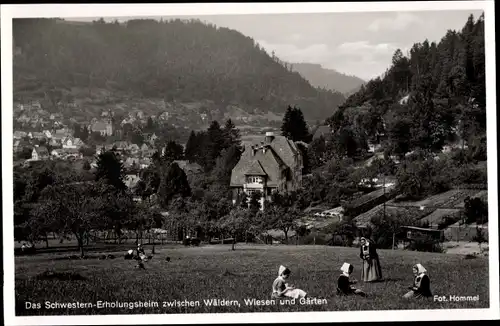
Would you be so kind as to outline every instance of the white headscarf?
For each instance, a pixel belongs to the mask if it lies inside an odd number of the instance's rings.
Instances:
[[[288,268],[282,265],[280,265],[278,272],[278,276],[280,276],[280,278],[283,274]]]
[[[344,263],[340,269],[342,271],[343,275],[344,275],[349,277],[350,273],[349,273],[351,265],[351,264],[348,263]]]
[[[426,274],[427,272],[427,270],[419,263],[415,265],[414,264],[414,268],[418,269],[417,270],[417,275]]]
[[[365,246],[369,246],[370,243],[371,242],[364,237],[361,237],[360,240],[360,242],[364,241],[365,242],[364,244]]]

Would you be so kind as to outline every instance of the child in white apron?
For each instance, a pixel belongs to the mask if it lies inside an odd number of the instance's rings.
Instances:
[[[272,288],[272,297],[275,298],[284,297],[288,297],[296,299],[300,298],[304,298],[307,296],[306,292],[300,289],[297,289],[293,286],[288,284],[286,281],[289,277],[291,273],[289,269],[282,265],[281,265],[278,272],[278,276],[273,283]]]

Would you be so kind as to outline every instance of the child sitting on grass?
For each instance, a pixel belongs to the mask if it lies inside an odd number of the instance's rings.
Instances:
[[[409,287],[410,291],[402,297],[406,299],[426,297],[431,297],[432,295],[430,288],[430,279],[427,274],[427,270],[420,264],[413,265],[413,273],[415,277],[413,286]]]
[[[354,284],[357,282],[354,280],[350,280],[350,274],[352,274],[354,267],[348,263],[344,263],[341,268],[342,274],[339,276],[338,281],[337,290],[337,294],[342,295],[348,295],[353,294],[363,296],[367,296],[363,291],[352,286]]]
[[[286,283],[286,281],[289,277],[291,273],[289,269],[282,265],[281,265],[278,272],[278,276],[273,283],[272,288],[272,298],[288,297],[296,299],[299,298],[304,298],[307,296],[306,292],[300,289],[296,289],[293,285]]]
[[[130,250],[128,250],[124,257],[126,258],[124,259],[131,260],[132,260],[134,256],[133,253],[134,252],[131,248]]]

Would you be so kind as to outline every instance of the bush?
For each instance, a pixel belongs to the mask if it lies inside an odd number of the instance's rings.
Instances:
[[[436,252],[440,253],[444,252],[444,250],[439,242],[430,237],[424,237],[422,238],[416,239],[412,241],[411,242],[407,249],[416,251],[429,252]]]
[[[188,246],[192,245],[195,246],[199,246],[201,242],[201,240],[197,238],[186,238],[183,240],[183,244],[184,246]]]
[[[302,238],[300,242],[304,245],[325,245],[329,244],[327,239],[328,235],[326,234],[321,233],[318,233],[314,234],[309,234]]]

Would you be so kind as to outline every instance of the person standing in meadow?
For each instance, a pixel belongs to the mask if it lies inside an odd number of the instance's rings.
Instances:
[[[307,296],[306,292],[300,289],[296,289],[293,285],[288,284],[286,281],[289,277],[291,272],[289,269],[282,265],[281,265],[278,272],[278,276],[273,283],[272,288],[272,297],[275,298],[284,297],[288,297],[296,299],[300,298],[304,298]]]
[[[362,277],[361,277],[364,282],[369,282],[380,281],[383,279],[382,276],[381,266],[375,244],[371,241],[363,237],[360,240],[360,257],[363,261],[362,273]]]
[[[138,257],[142,260],[145,260],[146,258],[145,251],[141,243],[139,243],[137,249],[137,253]]]
[[[363,296],[367,296],[363,291],[352,286],[352,285],[356,283],[356,280],[350,280],[350,276],[355,268],[349,263],[344,263],[341,268],[342,273],[339,277],[337,283],[337,295],[349,295],[353,294]]]
[[[406,299],[426,297],[431,297],[432,293],[430,289],[430,279],[427,274],[427,270],[420,264],[417,264],[413,266],[414,281],[413,285],[409,289],[411,290],[402,297]]]

